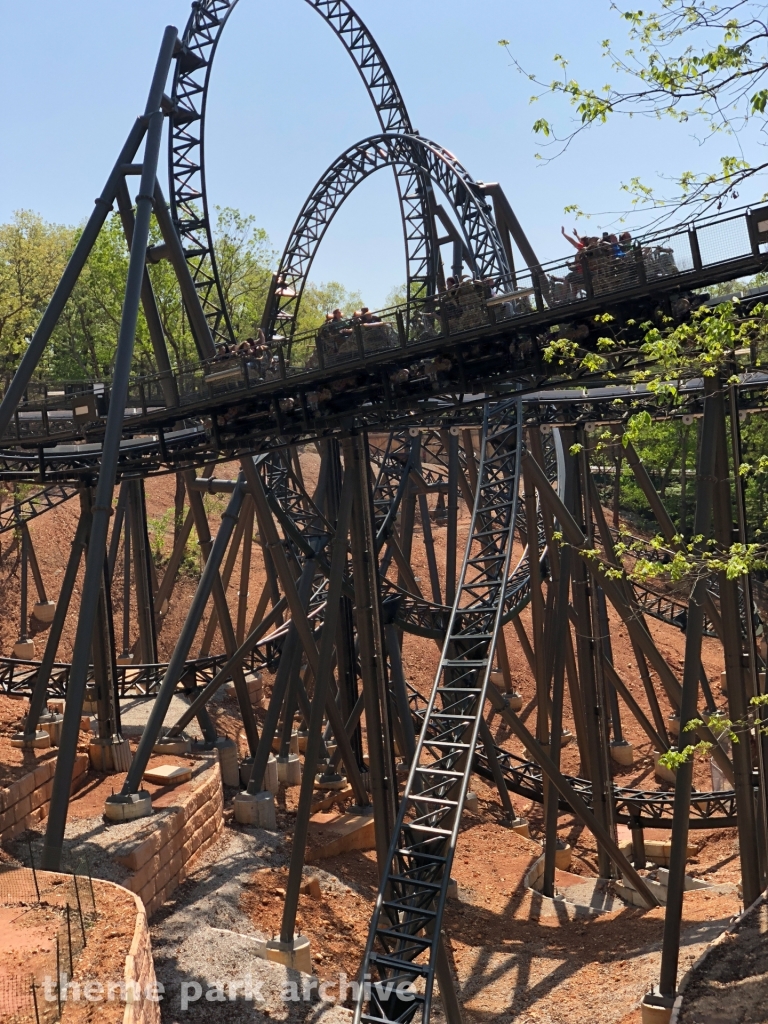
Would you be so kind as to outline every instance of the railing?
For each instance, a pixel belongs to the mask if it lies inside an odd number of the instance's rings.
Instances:
[[[482,282],[468,281],[435,296],[379,311],[370,323],[357,318],[327,322],[319,330],[288,337],[275,334],[260,351],[227,354],[214,360],[177,369],[173,376],[179,412],[229,397],[282,382],[291,382],[314,372],[327,370],[412,348],[426,342],[587,303],[612,295],[647,289],[674,280],[694,287],[703,272],[725,281],[768,258],[768,207],[739,211],[694,224],[678,226],[619,244],[598,244],[551,263],[514,272],[508,279]],[[88,434],[88,429],[101,424],[110,404],[110,385],[105,381],[31,382],[5,436],[13,441],[56,440],[57,435]],[[125,411],[126,425],[167,409],[163,375],[158,373],[132,379]],[[423,360],[424,372],[437,383],[452,364],[444,355]],[[308,405],[315,408],[333,396],[334,381],[306,394]],[[294,409],[295,398],[281,398],[277,411],[288,413]],[[395,373],[407,381],[409,370],[404,367]]]

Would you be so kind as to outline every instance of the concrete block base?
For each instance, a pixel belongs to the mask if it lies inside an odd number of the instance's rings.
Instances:
[[[301,785],[302,769],[298,754],[289,754],[288,757],[277,757],[277,767],[278,781],[289,787]]]
[[[653,999],[653,996],[648,996],[641,1002],[641,1016],[642,1024],[669,1024],[672,1012],[672,1005],[667,1006],[661,1005],[661,1000],[659,1003],[648,1001]],[[660,996],[655,998],[660,1000]]]
[[[21,640],[14,644],[12,654],[14,659],[27,660],[35,659],[35,643],[31,640]]]
[[[339,773],[329,772],[319,774],[315,776],[315,788],[321,790],[341,790],[347,787],[347,778]]]
[[[332,811],[315,813],[310,819],[311,833],[306,858],[307,863],[332,857],[351,850],[370,850],[375,848],[374,816],[370,813],[364,814],[342,813]]]
[[[670,736],[677,737],[680,735],[680,718],[678,714],[674,714],[667,717],[667,730]]]
[[[161,737],[153,747],[153,753],[163,755],[182,755],[191,752],[192,746],[190,738],[183,735],[176,737]]]
[[[40,729],[48,733],[51,746],[58,746],[60,739],[63,723],[63,715],[50,714],[42,716],[39,723]]]
[[[11,747],[27,749],[41,749],[51,747],[51,737],[47,731],[40,730],[34,734],[27,735],[23,732],[16,733],[11,738]]]
[[[448,883],[447,890],[447,896],[450,898],[458,898],[458,883],[456,879],[450,878]]]
[[[116,660],[118,666],[128,666],[133,664],[133,654],[120,655]]]
[[[126,796],[118,795],[109,796],[105,802],[104,816],[109,820],[114,821],[123,821],[134,820],[138,818],[151,816],[153,812],[150,793],[141,789],[138,793]]]
[[[292,969],[308,974],[312,974],[312,966],[310,944],[309,938],[302,936],[296,936],[291,943],[284,943],[279,940],[272,940],[266,944],[266,959]]]
[[[515,691],[506,695],[507,699],[507,704],[510,710],[517,712],[521,711],[524,704],[523,695]]]
[[[632,745],[625,740],[611,742],[610,747],[610,753],[613,760],[618,764],[622,766],[630,766],[633,764],[634,752]]]
[[[237,747],[233,740],[226,737],[218,737],[215,742],[215,747],[218,753],[222,781],[225,786],[237,788],[240,784],[240,774]]]
[[[276,826],[276,817],[273,793],[265,791],[258,794],[238,793],[234,801],[234,817],[239,823],[265,829],[274,830]]]
[[[313,899],[318,900],[322,900],[322,891],[319,879],[315,876],[311,876],[300,886],[300,893],[308,895]]]
[[[32,614],[37,621],[43,624],[48,624],[52,623],[55,614],[56,606],[55,602],[47,601],[34,604]]]
[[[299,751],[299,738],[298,733],[295,729],[292,733],[289,748],[289,754],[294,754],[298,755]],[[272,749],[274,753],[278,754],[280,750],[282,740],[280,735],[276,735],[273,739],[272,744]]]
[[[530,834],[529,823],[527,819],[521,817],[513,820],[510,825],[510,829],[526,838],[530,838]]]
[[[264,790],[276,794],[279,788],[277,761],[274,755],[270,754],[267,764],[264,777]],[[253,762],[253,757],[249,756],[240,761],[240,783],[243,788],[247,788],[251,777]]]
[[[657,751],[653,751],[654,763],[654,772],[656,777],[663,781],[674,784],[676,779],[675,772],[661,764],[660,761],[661,753]]]
[[[128,739],[117,736],[106,739],[94,739],[89,745],[89,759],[94,770],[103,773],[116,773],[126,771],[130,768],[131,757],[130,745]]]
[[[479,807],[479,802],[477,793],[471,792],[467,792],[464,805],[465,809],[473,813],[478,813]]]
[[[268,760],[264,778],[264,786],[266,790],[274,794],[278,793],[279,785],[277,759],[274,755],[270,755]]]
[[[570,867],[572,859],[572,850],[571,846],[558,840],[555,856],[555,864],[556,868],[563,871],[567,871]]]

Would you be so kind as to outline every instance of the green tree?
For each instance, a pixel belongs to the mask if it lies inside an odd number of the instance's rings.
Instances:
[[[0,225],[0,371],[6,380],[15,367],[47,304],[65,265],[74,240],[74,229],[45,222],[39,215],[25,210],[16,211],[10,223]]]
[[[305,286],[297,318],[297,334],[315,331],[324,323],[327,314],[331,313],[338,307],[346,317],[362,306],[362,295],[356,291],[349,291],[340,283],[335,280],[323,283],[315,284],[310,282]]]
[[[261,321],[273,270],[278,255],[271,247],[269,238],[265,230],[256,226],[255,218],[250,215],[244,215],[234,208],[217,208],[217,217],[214,240],[217,263],[224,298],[236,338],[241,339],[254,334]]]
[[[628,48],[617,47],[607,38],[602,43],[602,53],[619,79],[619,86],[583,84],[569,76],[569,58],[558,53],[554,58],[559,77],[549,83],[525,69],[512,53],[513,63],[542,90],[531,99],[538,100],[547,93],[565,97],[577,113],[577,126],[561,134],[552,121],[542,117],[534,121],[534,131],[555,147],[553,152],[562,153],[579,133],[619,115],[669,117],[680,123],[699,122],[708,137],[729,136],[733,141],[733,152],[721,155],[717,164],[707,171],[687,170],[672,178],[672,194],[663,197],[636,177],[623,186],[634,204],[677,209],[683,204],[700,212],[736,196],[740,184],[765,172],[767,161],[750,162],[745,153],[749,143],[755,144],[753,129],[764,130],[768,88],[768,27],[765,4],[759,0],[732,0],[717,5],[709,0],[652,0],[645,10],[625,9],[615,2],[610,4],[630,38]],[[510,50],[509,41],[500,39],[500,44]]]

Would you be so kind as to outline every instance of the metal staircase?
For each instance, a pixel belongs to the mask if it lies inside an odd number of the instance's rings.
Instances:
[[[355,1023],[409,1022],[418,1016],[425,1023],[429,1017],[443,909],[493,657],[495,639],[502,617],[517,513],[522,432],[520,402],[515,400],[485,409],[478,487],[470,534],[441,659],[394,830],[387,869],[380,886],[364,958],[363,977],[372,981],[360,988]]]

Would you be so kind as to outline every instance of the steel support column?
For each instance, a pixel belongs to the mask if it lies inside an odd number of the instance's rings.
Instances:
[[[690,802],[693,777],[693,757],[677,767],[668,884],[659,989],[662,998],[672,1000],[676,992],[690,811]],[[705,377],[705,403],[697,471],[696,500],[693,535],[704,538],[704,544],[710,535],[714,492],[718,408],[712,397],[717,385]],[[686,724],[696,718],[704,618],[704,600],[707,587],[707,576],[696,576],[689,601],[680,714],[680,745],[684,744]]]
[[[68,694],[52,791],[51,802],[41,866],[48,871],[59,869],[84,695],[99,593],[102,582],[107,537],[131,370],[150,223],[152,200],[164,120],[162,105],[164,90],[178,37],[176,27],[168,27],[165,32],[145,112],[145,122],[148,126],[135,227],[113,373],[110,406],[106,424],[78,622],[70,673]],[[15,410],[21,397],[20,393],[13,398],[14,385],[25,378],[21,366],[0,407],[0,435],[6,426],[5,411],[8,402]],[[30,359],[28,380],[39,355]],[[24,359],[34,351],[31,344]]]

